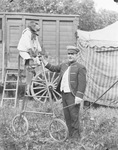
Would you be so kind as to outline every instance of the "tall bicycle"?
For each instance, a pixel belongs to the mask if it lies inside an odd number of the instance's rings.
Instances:
[[[46,102],[46,100],[50,102],[52,112],[51,113],[45,112],[29,111],[25,110],[25,107],[27,99],[26,97],[24,101],[23,99],[23,102],[20,114],[16,115],[13,119],[12,121],[12,125],[13,131],[19,135],[19,136],[26,135],[28,131],[29,127],[28,119],[27,119],[25,115],[26,113],[30,113],[41,114],[50,115],[52,119],[51,120],[48,126],[48,131],[50,136],[53,140],[58,142],[62,142],[66,140],[68,136],[68,129],[64,121],[58,117],[56,116],[53,105],[54,101],[56,101],[62,96],[55,90],[56,84],[56,82],[58,78],[57,74],[55,79],[55,74],[52,74],[52,76],[49,72],[47,73],[46,71],[43,63],[41,61],[41,66],[43,71],[40,74],[35,76],[32,81],[31,88],[32,97],[36,100],[37,100],[44,103]]]

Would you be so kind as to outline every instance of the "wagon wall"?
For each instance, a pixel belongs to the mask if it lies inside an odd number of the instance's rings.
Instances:
[[[37,14],[9,13],[1,13],[0,16],[0,72],[0,79],[3,83],[4,77],[4,73],[7,67],[8,68],[17,68],[18,64],[18,56],[17,45],[22,33],[22,30],[25,29],[28,24],[31,20],[35,20],[39,22],[41,30],[40,31],[39,39],[41,46],[45,49],[48,54],[49,58],[53,61],[52,62],[57,64],[62,61],[65,60],[66,54],[66,46],[69,45],[75,45],[76,43],[75,33],[77,29],[78,21],[78,16],[68,15],[53,15],[41,14]]]

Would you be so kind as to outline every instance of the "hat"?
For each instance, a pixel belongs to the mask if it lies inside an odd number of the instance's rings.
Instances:
[[[79,51],[79,49],[77,47],[73,46],[67,46],[68,53],[73,53],[77,54]]]

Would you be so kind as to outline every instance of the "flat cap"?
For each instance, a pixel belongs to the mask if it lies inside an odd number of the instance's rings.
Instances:
[[[73,53],[77,54],[79,51],[79,49],[77,47],[73,46],[67,46],[68,53]]]

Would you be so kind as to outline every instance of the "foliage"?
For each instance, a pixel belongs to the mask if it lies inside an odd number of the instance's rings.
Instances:
[[[116,22],[114,21],[118,20],[118,15],[116,12],[104,10],[103,9],[98,12],[96,12],[93,0],[13,0],[10,4],[10,1],[8,0],[0,0],[0,11],[3,12],[18,12],[35,13],[39,13],[58,14],[63,14],[74,15],[78,15],[79,19],[78,28],[84,30],[90,31],[102,28],[110,24]]]
[[[117,21],[118,19],[118,14],[112,11],[108,12],[107,10],[100,10],[96,15],[96,20],[95,18],[93,23],[94,25],[94,29],[100,29],[105,27]]]

